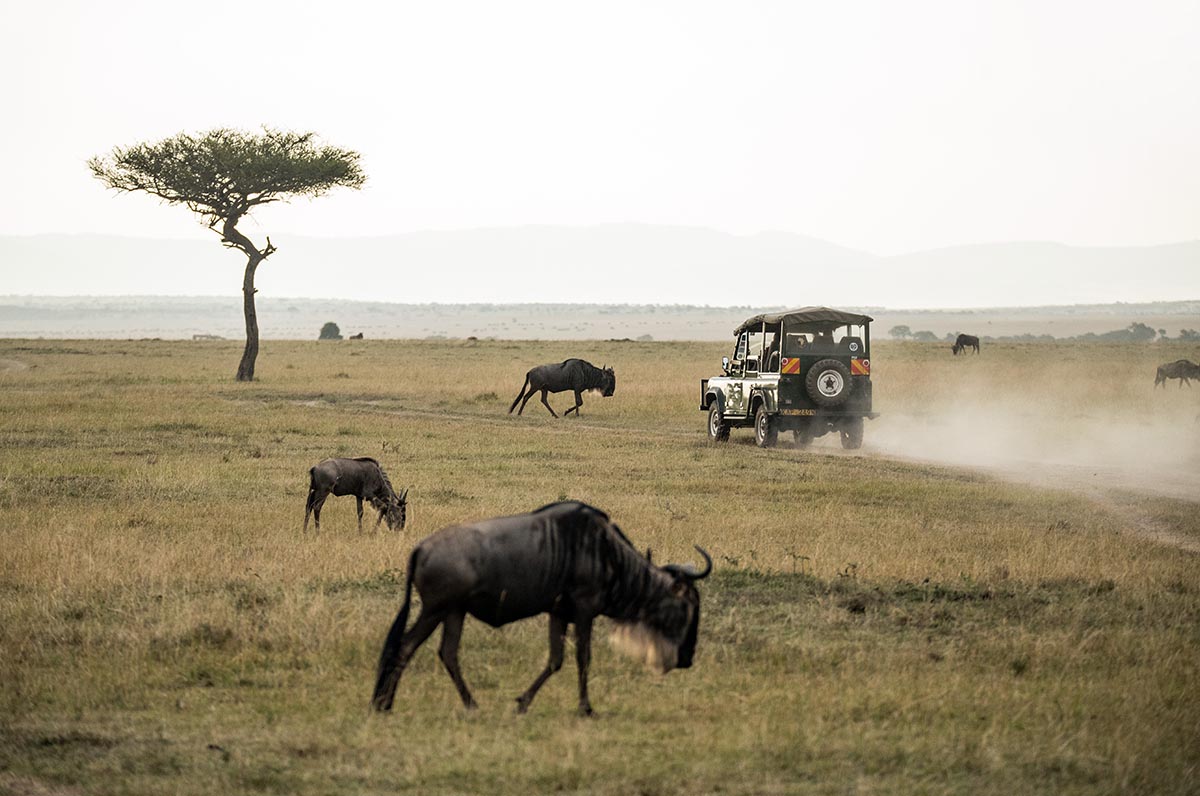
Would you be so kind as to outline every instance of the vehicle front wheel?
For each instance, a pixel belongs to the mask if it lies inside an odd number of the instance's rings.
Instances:
[[[760,404],[755,416],[755,439],[757,446],[765,448],[775,446],[777,442],[778,428],[774,420],[769,414],[764,405]]]
[[[723,413],[718,403],[714,401],[710,408],[708,422],[708,434],[711,441],[718,442],[724,442],[729,439],[730,431],[730,425],[724,420]]]
[[[864,421],[862,417],[845,418],[840,428],[840,436],[843,449],[852,450],[859,449],[862,445],[864,433]]]

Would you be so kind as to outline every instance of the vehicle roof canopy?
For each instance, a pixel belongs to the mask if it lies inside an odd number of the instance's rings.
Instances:
[[[735,330],[734,335],[740,335],[743,331],[764,325],[777,327],[781,322],[788,325],[809,323],[826,325],[830,328],[851,324],[859,325],[870,323],[874,319],[865,315],[846,312],[826,307],[805,307],[759,314],[747,319]]]

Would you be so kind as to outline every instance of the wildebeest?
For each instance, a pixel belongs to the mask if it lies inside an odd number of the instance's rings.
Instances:
[[[955,342],[952,346],[952,351],[955,356],[961,351],[965,351],[968,348],[973,348],[975,353],[978,354],[980,350],[980,344],[978,336],[969,335],[960,333],[957,337]]]
[[[1180,379],[1180,389],[1186,382],[1190,389],[1190,379],[1200,380],[1200,366],[1184,358],[1171,363],[1164,364],[1158,367],[1155,380],[1155,388],[1161,384],[1165,387],[1165,382],[1169,379]]]
[[[355,495],[357,503],[358,531],[362,532],[363,501],[367,500],[379,514],[375,528],[379,526],[381,520],[386,519],[389,529],[404,529],[406,522],[408,489],[399,495],[395,492],[386,473],[377,460],[367,457],[352,458],[331,458],[322,461],[310,469],[310,487],[307,498],[304,531],[308,528],[309,515],[314,514],[316,530],[320,530],[320,513],[326,498],[331,494],[336,496]]]
[[[390,711],[399,679],[414,653],[440,623],[444,626],[439,655],[468,710],[477,706],[458,668],[458,648],[466,613],[494,627],[544,613],[549,614],[549,660],[543,671],[517,700],[519,712],[524,713],[545,681],[562,666],[567,624],[575,624],[580,715],[591,715],[587,686],[593,619],[602,615],[616,620],[618,635],[661,672],[691,667],[697,639],[700,601],[695,582],[709,575],[713,561],[703,549],[696,547],[707,563],[703,572],[681,564],[658,567],[642,556],[604,511],[576,501],[554,503],[528,513],[446,528],[420,542],[409,555],[404,601],[383,645],[372,703],[377,711]],[[421,598],[421,611],[411,628],[406,630],[414,583]]]
[[[359,340],[364,339],[364,334],[360,332],[353,335],[351,335],[349,339],[354,340]]]
[[[581,359],[572,358],[562,362],[537,366],[528,371],[522,388],[509,410],[509,414],[521,404],[518,415],[522,414],[525,405],[534,393],[541,391],[541,401],[554,417],[558,417],[547,401],[547,392],[557,393],[569,390],[574,391],[575,405],[564,412],[564,417],[573,411],[577,413],[582,405],[582,392],[586,390],[599,390],[604,397],[612,396],[615,390],[616,379],[613,369],[608,367],[598,368]]]

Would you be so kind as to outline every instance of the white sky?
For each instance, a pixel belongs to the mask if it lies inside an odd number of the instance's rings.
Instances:
[[[86,170],[85,159],[117,146],[220,126],[312,129],[329,143],[363,152],[367,188],[266,209],[245,229],[249,234],[380,235],[435,228],[640,221],[710,227],[736,233],[785,229],[883,255],[978,241],[1051,240],[1080,245],[1142,245],[1200,238],[1200,2],[913,1],[893,2],[423,2],[73,2],[4,0],[0,20],[0,143],[7,162],[0,194],[0,233],[89,232],[172,237],[211,237],[186,209],[107,191]]]

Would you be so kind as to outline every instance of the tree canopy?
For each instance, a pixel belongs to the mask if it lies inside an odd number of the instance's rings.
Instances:
[[[211,228],[232,218],[236,220],[256,206],[300,196],[319,197],[335,187],[361,188],[365,180],[357,152],[316,144],[315,132],[296,133],[265,128],[260,135],[232,129],[220,128],[198,135],[183,133],[161,141],[114,148],[108,156],[93,157],[87,162],[92,174],[115,190],[125,192],[142,191],[172,204],[182,204],[206,219]]]
[[[316,144],[316,133],[281,131],[265,127],[259,135],[222,127],[199,135],[183,133],[161,141],[114,148],[109,155],[93,157],[87,162],[92,174],[111,188],[123,192],[145,192],[171,204],[184,204],[221,235],[224,246],[239,249],[248,257],[242,284],[247,343],[236,375],[239,381],[253,380],[259,335],[254,301],[254,275],[259,264],[277,250],[268,237],[261,249],[237,229],[238,221],[255,207],[299,196],[318,197],[337,187],[360,188],[365,181],[358,152]]]

